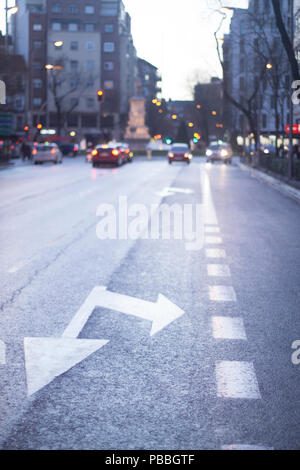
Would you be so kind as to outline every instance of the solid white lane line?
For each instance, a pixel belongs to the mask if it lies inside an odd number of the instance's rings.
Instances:
[[[5,343],[1,340],[0,341],[0,364],[5,365],[6,363],[6,347]]]
[[[235,291],[233,287],[231,286],[227,286],[217,285],[215,286],[209,286],[209,296],[211,301],[224,302],[234,302],[237,300]]]
[[[228,265],[214,264],[211,264],[207,265],[207,270],[208,276],[213,277],[230,277],[231,275],[230,269]]]
[[[220,361],[216,363],[216,371],[217,393],[218,397],[224,398],[243,399],[260,399],[261,397],[255,371],[253,363],[249,362],[227,361]]]
[[[206,226],[205,229],[205,233],[220,233],[220,228],[216,226]]]
[[[212,320],[213,331],[213,335],[215,339],[220,339],[241,340],[247,340],[247,338],[244,326],[243,318],[223,317],[213,317]]]
[[[207,236],[206,235],[205,240],[206,244],[222,244],[223,242],[222,238],[221,237]]]
[[[270,450],[274,450],[274,448],[272,447],[267,447],[259,445],[238,444],[233,444],[231,445],[223,445],[221,446],[221,450],[256,450],[261,451]]]
[[[224,249],[213,249],[209,248],[211,249],[206,249],[206,257],[209,258],[217,258],[215,259],[222,258],[226,258],[226,253]]]

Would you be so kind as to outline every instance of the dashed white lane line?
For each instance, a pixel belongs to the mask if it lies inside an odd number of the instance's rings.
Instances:
[[[218,397],[236,399],[260,399],[261,397],[255,371],[253,363],[249,362],[229,361],[218,361],[216,364],[216,371],[217,393]]]
[[[243,318],[221,317],[213,317],[212,319],[213,333],[214,339],[244,340],[247,340],[247,338],[244,326]]]
[[[272,447],[267,447],[259,445],[238,444],[232,444],[230,445],[225,445],[221,446],[221,450],[254,450],[263,451],[270,450],[274,450],[274,448]]]
[[[207,272],[209,277],[231,277],[231,274],[230,269],[228,265],[216,264],[210,264],[208,265],[207,266]]]
[[[206,249],[206,257],[208,258],[215,259],[226,258],[226,253],[224,249],[220,249],[208,248],[210,249]]]
[[[5,343],[1,340],[0,341],[0,364],[5,365],[6,363],[6,347]]]
[[[220,228],[216,226],[206,226],[205,229],[205,233],[220,233]]]
[[[220,237],[210,236],[206,236],[205,239],[205,243],[208,244],[222,244],[223,242],[222,238]]]
[[[220,302],[236,302],[237,298],[236,299],[236,294],[234,289],[232,286],[228,286],[217,285],[213,286],[209,286],[209,296],[211,301]]]

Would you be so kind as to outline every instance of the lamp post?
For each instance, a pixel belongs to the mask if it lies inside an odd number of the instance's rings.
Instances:
[[[288,169],[288,179],[291,180],[293,175],[293,116],[293,110],[294,112],[293,106],[293,102],[290,98],[289,115],[289,146]],[[292,46],[294,47],[294,0],[290,0],[290,38]],[[291,72],[290,71],[292,77],[292,70]]]
[[[6,26],[5,43],[5,51],[6,55],[8,52],[8,13],[10,10],[11,14],[13,14],[17,13],[18,9],[18,6],[16,6],[8,7],[8,0],[6,0],[5,7],[5,22]]]

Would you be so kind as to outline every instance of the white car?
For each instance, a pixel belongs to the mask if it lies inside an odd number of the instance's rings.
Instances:
[[[36,164],[46,162],[62,163],[62,153],[57,144],[53,143],[47,143],[43,144],[39,144],[33,148],[32,153],[32,159],[34,164]]]
[[[232,149],[230,144],[223,142],[212,142],[207,149],[206,154],[207,162],[215,163],[213,162],[218,161],[219,161],[232,164],[232,158],[233,154]]]

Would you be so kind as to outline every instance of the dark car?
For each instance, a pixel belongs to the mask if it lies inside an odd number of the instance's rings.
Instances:
[[[170,164],[175,161],[182,161],[187,163],[189,165],[192,159],[192,155],[191,153],[188,145],[184,143],[174,143],[171,148],[168,154],[168,158],[169,164]]]
[[[215,161],[219,161],[232,164],[232,158],[233,154],[232,149],[230,144],[223,142],[212,142],[207,149],[206,153],[207,161],[208,162],[214,163]]]
[[[129,145],[127,143],[123,142],[117,142],[119,143],[115,144],[117,149],[121,151],[124,155],[126,163],[127,162],[132,162],[133,158],[133,153],[130,149]]]
[[[79,145],[78,143],[68,142],[57,142],[57,144],[63,155],[68,155],[77,156],[79,152]]]
[[[100,145],[96,147],[96,148],[92,150],[92,159],[93,167],[96,167],[106,163],[112,163],[120,166],[127,161],[126,152],[116,144],[108,144],[106,145]]]

